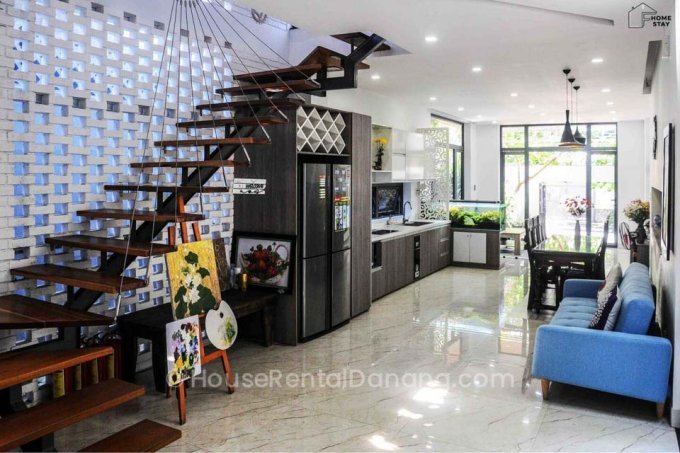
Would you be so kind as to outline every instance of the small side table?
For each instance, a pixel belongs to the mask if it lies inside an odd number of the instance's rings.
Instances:
[[[122,337],[123,377],[126,381],[135,382],[135,377],[138,352],[138,339],[143,338],[152,341],[152,365],[156,390],[165,394],[166,388],[166,370],[167,366],[165,329],[166,324],[173,321],[171,304],[167,303],[122,316],[118,320],[118,327]],[[222,293],[222,299],[227,301],[237,319],[262,311],[262,324],[264,343],[267,347],[273,345],[274,311],[279,295],[271,291],[252,288],[245,292],[231,290]]]
[[[525,232],[523,228],[508,228],[500,232],[500,237],[503,239],[510,239],[514,241],[514,255],[518,257],[521,253],[523,243],[522,238]]]

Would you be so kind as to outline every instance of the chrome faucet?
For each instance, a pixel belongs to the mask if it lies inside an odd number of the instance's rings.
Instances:
[[[406,224],[408,221],[408,219],[406,215],[406,205],[408,204],[409,207],[411,212],[408,214],[411,214],[413,209],[411,204],[410,201],[406,201],[403,206],[403,224]]]

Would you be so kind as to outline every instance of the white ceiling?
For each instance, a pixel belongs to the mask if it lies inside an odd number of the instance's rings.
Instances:
[[[638,119],[651,115],[651,95],[641,94],[648,41],[662,38],[667,31],[661,28],[629,29],[627,18],[629,9],[640,1],[606,0],[509,0],[502,2],[476,0],[239,0],[241,4],[256,8],[318,36],[355,31],[375,32],[407,50],[411,54],[369,58],[370,71],[363,71],[359,82],[361,87],[411,103],[428,105],[432,108],[469,121],[497,121],[503,123],[563,122],[565,108],[563,67],[570,65],[581,87],[579,102],[582,121],[604,121]],[[615,27],[578,17],[519,7],[514,3],[615,20]],[[648,4],[662,14],[672,14],[672,0],[647,0]],[[425,35],[437,35],[438,42],[431,44],[425,42]],[[604,58],[604,63],[594,64],[590,61],[596,57]],[[482,66],[482,72],[472,73],[472,66]],[[375,72],[381,75],[380,81],[370,79]],[[609,88],[611,93],[601,93],[603,88]]]

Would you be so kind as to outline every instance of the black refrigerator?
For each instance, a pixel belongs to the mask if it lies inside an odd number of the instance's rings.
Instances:
[[[351,230],[350,225],[351,197],[351,165],[306,163],[301,165],[302,187],[301,213],[302,217],[302,256],[301,339],[308,339],[329,330],[350,319],[351,299]]]

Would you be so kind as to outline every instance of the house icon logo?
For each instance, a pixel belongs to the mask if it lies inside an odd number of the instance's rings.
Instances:
[[[647,4],[643,2],[632,8],[628,13],[628,24],[629,28],[643,28],[647,22],[651,23],[653,27],[665,27],[669,25],[671,20],[671,15],[659,15],[656,10],[651,7]]]

